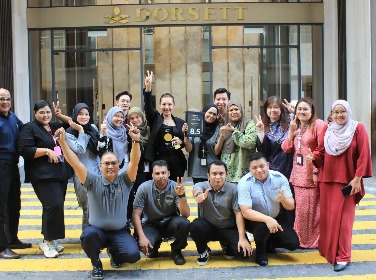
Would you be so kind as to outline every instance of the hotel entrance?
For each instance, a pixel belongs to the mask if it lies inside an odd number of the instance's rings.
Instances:
[[[36,53],[40,55],[30,57],[31,89],[31,104],[41,99],[52,101],[59,100],[63,113],[70,115],[75,104],[79,102],[86,102],[92,110],[95,124],[100,124],[108,110],[114,105],[116,94],[127,89],[133,96],[132,106],[143,107],[142,91],[144,76],[147,70],[153,71],[155,75],[153,85],[154,102],[158,105],[160,96],[166,92],[173,94],[176,102],[175,115],[184,118],[184,112],[190,108],[200,109],[213,99],[213,93],[216,88],[225,87],[232,93],[232,100],[242,102],[246,116],[250,118],[259,113],[264,101],[270,96],[275,95],[283,99],[294,100],[304,96],[314,97],[318,116],[323,114],[323,65],[322,24],[256,24],[251,22],[244,24],[234,24],[247,16],[246,11],[254,7],[248,3],[227,8],[229,18],[220,22],[208,23],[224,17],[222,4],[208,4],[208,9],[203,6],[185,4],[167,9],[165,5],[128,5],[105,7],[110,12],[103,12],[95,6],[80,9],[104,14],[103,18],[109,18],[113,23],[103,26],[103,19],[101,26],[84,27],[85,23],[77,19],[76,27],[35,28],[42,25],[56,25],[56,23],[48,20],[48,16],[69,11],[76,12],[75,8],[53,8],[43,23],[30,21],[33,28],[29,30],[29,41],[30,53]],[[194,24],[185,20],[194,18],[195,12],[199,16],[201,7],[204,24]],[[129,20],[124,14],[132,15],[132,8],[136,17],[135,23],[141,26],[126,25]],[[157,24],[145,25],[150,16]],[[44,13],[40,8],[29,9],[34,13]],[[235,19],[230,20],[231,10]],[[178,22],[178,11],[182,22]],[[191,11],[186,16],[183,11]]]

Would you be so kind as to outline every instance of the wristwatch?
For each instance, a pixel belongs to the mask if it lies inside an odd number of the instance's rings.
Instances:
[[[179,198],[183,198],[187,196],[186,195],[184,192],[182,195],[178,195]]]
[[[48,157],[49,153],[49,150],[50,149],[46,148],[46,153],[45,153]]]
[[[141,140],[132,140],[132,143],[141,143]]]

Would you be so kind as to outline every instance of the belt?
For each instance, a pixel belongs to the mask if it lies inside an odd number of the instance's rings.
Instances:
[[[12,160],[0,159],[0,164],[13,165],[17,165],[18,163],[18,161],[16,160]]]

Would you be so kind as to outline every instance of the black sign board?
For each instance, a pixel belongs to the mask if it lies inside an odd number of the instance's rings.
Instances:
[[[202,136],[203,132],[204,120],[204,113],[200,112],[186,111],[186,122],[188,125],[187,137],[198,137]]]

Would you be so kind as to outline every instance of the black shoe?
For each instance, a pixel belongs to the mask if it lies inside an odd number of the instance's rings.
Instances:
[[[268,264],[268,258],[265,256],[256,256],[255,261],[258,265],[263,266],[267,266]]]
[[[267,252],[270,253],[277,253],[276,249],[274,247],[271,243],[268,243],[267,246]]]
[[[102,263],[99,259],[97,263],[94,267],[93,265],[93,268],[91,274],[92,279],[103,279],[103,270]]]
[[[176,265],[184,265],[186,263],[185,259],[182,254],[181,251],[181,250],[172,249],[171,252],[171,256],[173,260]]]
[[[122,267],[122,263],[114,258],[114,254],[112,253],[110,249],[107,248],[107,253],[110,259],[110,264],[112,268],[120,268]]]
[[[154,245],[153,248],[154,249],[149,250],[149,253],[147,257],[150,258],[157,258],[159,254],[158,249],[159,251],[160,245],[161,247],[162,240],[157,241]]]
[[[342,271],[346,269],[346,267],[350,265],[350,262],[345,263],[347,264],[336,264],[334,267],[334,271],[338,272]]]
[[[32,246],[32,244],[30,243],[25,243],[21,241],[18,239],[14,240],[16,241],[9,242],[9,248],[14,249],[22,249],[31,248]]]
[[[1,252],[0,253],[0,258],[9,259],[17,259],[21,257],[17,254],[18,253],[13,252],[10,248],[7,248]]]

